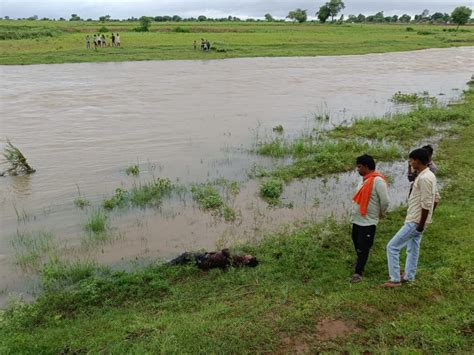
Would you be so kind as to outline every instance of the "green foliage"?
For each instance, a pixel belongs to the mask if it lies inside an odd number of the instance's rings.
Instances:
[[[109,32],[109,29],[105,26],[101,26],[98,30],[99,33],[105,33]]]
[[[137,165],[133,165],[128,167],[127,166],[126,173],[128,175],[138,176],[140,172],[139,166]]]
[[[146,16],[142,16],[139,20],[139,27],[135,28],[135,31],[138,32],[148,32],[150,28],[152,20],[151,18]]]
[[[16,263],[23,269],[37,269],[45,258],[51,255],[56,249],[56,245],[54,237],[50,232],[44,232],[30,233],[17,231],[13,238],[11,243],[14,250]]]
[[[276,178],[269,178],[265,180],[261,184],[260,188],[260,192],[261,196],[269,200],[270,201],[274,201],[278,200],[281,195],[283,191],[283,180]]]
[[[6,161],[9,165],[7,171],[10,175],[14,175],[29,174],[34,173],[36,170],[31,167],[27,162],[26,158],[17,147],[15,147],[7,138],[7,144],[4,150],[3,155]]]
[[[77,207],[81,208],[81,209],[87,206],[90,206],[90,201],[85,198],[81,196],[80,196],[74,199],[74,205]]]
[[[90,216],[85,226],[86,231],[97,234],[105,232],[107,227],[107,216],[103,211],[99,210],[97,210]]]
[[[329,17],[331,13],[331,11],[329,7],[325,4],[320,7],[318,13],[317,11],[316,15],[321,23],[325,23]]]
[[[178,26],[172,29],[174,30],[171,31],[178,33],[190,33],[190,29],[188,27],[184,27]]]
[[[174,187],[169,178],[159,178],[150,182],[142,184],[136,185],[129,191],[119,188],[115,189],[115,194],[111,198],[104,200],[103,205],[104,208],[110,210],[116,208],[122,208],[131,205],[137,207],[145,207],[148,205],[159,205],[164,197],[169,196]]]
[[[224,216],[225,221],[230,222],[234,222],[236,219],[236,214],[235,210],[230,207],[226,205],[225,205],[222,210],[223,218]]]
[[[191,187],[191,191],[193,195],[194,200],[196,200],[202,208],[207,209],[217,209],[221,207],[224,203],[219,193],[215,187],[210,184],[196,184]]]
[[[436,105],[437,101],[436,97],[432,97],[426,92],[420,95],[416,93],[403,93],[399,91],[392,96],[392,101],[396,103],[423,104],[425,104]]]
[[[302,23],[307,21],[307,10],[303,10],[299,8],[298,8],[295,10],[290,11],[286,18]]]
[[[455,23],[459,26],[461,25],[465,25],[469,20],[472,14],[472,9],[469,8],[465,6],[459,6],[454,9],[451,15],[452,18],[454,22]]]

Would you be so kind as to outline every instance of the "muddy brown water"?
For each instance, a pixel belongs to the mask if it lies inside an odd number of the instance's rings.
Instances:
[[[474,70],[473,47],[353,56],[302,58],[261,58],[206,61],[173,61],[14,66],[1,66],[0,135],[3,147],[5,137],[9,137],[25,154],[37,173],[30,176],[0,178],[0,305],[11,295],[20,294],[26,297],[31,293],[34,274],[22,272],[16,265],[11,241],[16,232],[50,231],[54,236],[57,244],[73,257],[88,258],[110,264],[138,258],[168,257],[184,250],[217,247],[259,238],[266,233],[297,220],[321,220],[331,215],[345,219],[351,196],[361,179],[353,172],[323,179],[310,179],[295,182],[286,187],[282,201],[289,207],[271,208],[258,197],[258,180],[247,178],[254,164],[271,166],[275,161],[258,157],[248,152],[257,141],[272,135],[272,127],[282,124],[288,137],[316,127],[326,129],[361,116],[380,116],[409,108],[395,105],[389,100],[395,92],[428,92],[442,103],[458,98]],[[85,234],[83,226],[91,212],[119,186],[126,188],[162,175],[182,184],[202,182],[221,177],[241,183],[240,193],[228,202],[237,212],[237,222],[229,223],[201,210],[193,202],[189,193],[164,202],[160,208],[132,209],[110,213],[110,221],[116,241],[86,250],[80,247]],[[404,202],[406,197],[405,162],[380,165],[393,178],[391,193],[394,207]],[[79,210],[72,202],[78,195],[78,190],[93,203],[91,209]],[[138,178],[127,176],[124,169],[138,162],[141,172]],[[317,121],[314,116],[330,116],[329,121]]]

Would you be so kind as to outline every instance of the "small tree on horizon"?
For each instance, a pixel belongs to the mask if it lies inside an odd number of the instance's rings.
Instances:
[[[470,8],[463,6],[459,6],[461,7],[456,7],[453,11],[451,15],[453,22],[457,24],[456,30],[458,30],[459,26],[461,25],[465,25],[469,20],[472,14],[472,10]]]
[[[264,15],[266,21],[270,22],[274,21],[274,20],[273,16],[269,13],[268,13]]]
[[[326,4],[321,6],[319,10],[316,14],[317,17],[321,23],[325,23],[329,17],[331,12],[330,11],[330,10],[326,2]]]
[[[307,10],[303,10],[299,8],[295,9],[297,10],[290,11],[287,17],[288,18],[294,21],[299,21],[297,22],[302,23],[306,21],[307,19]]]
[[[345,5],[343,1],[341,0],[330,0],[330,1],[326,3],[326,5],[329,9],[330,11],[331,21],[334,21],[334,19],[338,14],[341,10],[345,8]]]

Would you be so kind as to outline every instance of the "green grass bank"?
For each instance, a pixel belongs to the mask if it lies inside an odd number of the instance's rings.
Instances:
[[[355,257],[350,236],[350,225],[329,220],[321,224],[302,222],[275,235],[270,235],[260,243],[237,246],[235,250],[255,254],[261,262],[256,269],[231,269],[226,272],[215,270],[205,273],[191,267],[170,267],[158,263],[132,272],[118,272],[91,264],[66,265],[53,260],[42,269],[45,291],[33,304],[16,303],[0,314],[0,353],[36,354],[41,353],[204,353],[293,352],[297,349],[302,352],[326,351],[330,352],[419,353],[439,354],[472,352],[474,324],[472,314],[474,234],[472,202],[474,198],[474,124],[472,107],[474,99],[471,91],[466,92],[465,101],[454,107],[466,109],[462,129],[456,129],[444,138],[436,152],[436,161],[446,182],[436,214],[423,239],[417,280],[398,289],[386,290],[377,287],[387,279],[385,246],[404,221],[405,209],[396,210],[380,223],[363,282],[354,286],[348,283]],[[445,118],[451,108],[438,108],[438,114]]]
[[[456,46],[474,46],[474,29],[470,26],[465,26],[458,31],[452,26],[401,24],[384,25],[376,24],[361,24],[325,25],[313,23],[234,23],[230,22],[214,23],[187,22],[167,23],[153,23],[148,33],[132,31],[137,26],[136,22],[31,21],[1,20],[0,25],[0,64],[33,64],[149,60],[234,58],[238,57],[315,56],[361,54],[416,50],[430,48],[444,48]],[[97,33],[104,27],[110,43],[110,32],[121,33],[121,48],[109,47],[89,50],[85,48],[85,36]],[[199,43],[201,38],[209,39],[215,49],[207,53],[192,48],[194,39]]]

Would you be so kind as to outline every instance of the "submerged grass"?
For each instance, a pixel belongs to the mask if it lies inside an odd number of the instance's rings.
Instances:
[[[17,231],[13,238],[11,243],[14,250],[16,263],[23,269],[28,270],[36,270],[41,267],[42,262],[53,255],[57,249],[57,247],[54,236],[49,232],[39,231],[41,232],[33,233],[23,232]]]
[[[72,272],[53,266],[46,273],[50,287],[32,304],[15,303],[0,316],[0,353],[19,353],[103,352],[112,353],[263,353],[267,352],[290,353],[297,348],[309,353],[325,352],[334,353],[424,353],[435,354],[472,352],[472,315],[474,231],[472,224],[474,192],[474,121],[466,120],[456,139],[445,137],[437,150],[437,164],[450,173],[440,204],[422,242],[417,280],[398,289],[386,290],[376,287],[387,279],[385,245],[403,223],[406,210],[400,209],[391,213],[379,224],[363,282],[353,285],[348,282],[355,257],[348,224],[338,224],[331,220],[321,224],[307,223],[296,226],[290,231],[271,235],[258,244],[248,244],[238,247],[238,252],[255,254],[261,262],[257,268],[230,269],[226,272],[215,270],[204,273],[193,267],[174,267],[158,264],[130,272],[116,272],[85,267]],[[321,321],[340,321],[350,330],[330,337],[320,327]]]
[[[119,188],[115,189],[115,194],[110,198],[103,201],[103,207],[108,210],[111,210],[115,208],[122,208],[130,205],[136,207],[156,206],[161,204],[163,198],[170,195],[174,187],[169,178],[158,178],[150,182],[137,184],[129,191]]]
[[[358,119],[350,126],[340,126],[326,133],[316,132],[291,140],[278,136],[267,142],[258,144],[255,153],[276,158],[289,157],[293,158],[291,164],[277,167],[264,175],[281,178],[287,181],[296,178],[300,178],[320,176],[347,171],[353,169],[355,157],[362,154],[369,154],[379,161],[391,161],[398,160],[403,156],[403,152],[410,148],[413,144],[422,139],[440,133],[458,133],[474,121],[474,91],[471,85],[464,95],[463,101],[445,108],[436,106],[426,107],[420,104],[412,112],[397,114],[389,118],[377,119]]]

